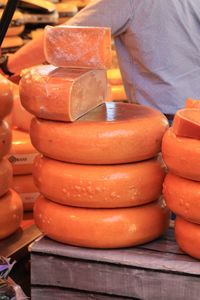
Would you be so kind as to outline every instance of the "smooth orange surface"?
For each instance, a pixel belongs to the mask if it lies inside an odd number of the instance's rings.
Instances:
[[[200,141],[196,139],[187,138],[183,137],[177,137],[173,131],[171,127],[165,134],[163,138],[162,147],[162,151],[163,159],[169,169],[175,174],[184,178],[194,180],[200,181]]]
[[[61,25],[56,27],[46,26],[45,30],[44,43],[44,50],[47,61],[51,64],[59,67],[78,68],[101,69],[105,69],[111,67],[111,32],[110,28],[96,27],[89,27],[73,26]]]
[[[6,193],[11,186],[12,182],[12,177],[13,173],[12,170],[12,166],[9,161],[5,158],[4,158],[0,160],[0,197]]]
[[[35,157],[38,153],[34,147],[32,146],[29,134],[25,132],[17,130],[13,130],[12,133],[13,137],[11,150],[8,156],[9,161],[12,163],[13,169],[13,174],[16,175],[32,174],[33,161]]]
[[[10,150],[11,146],[12,138],[11,129],[9,127],[8,123],[4,121],[0,121],[0,159],[4,158],[2,157],[8,154]]]
[[[16,231],[19,227],[22,220],[23,214],[23,208],[22,201],[20,197],[14,190],[10,189],[4,196],[0,198],[0,240],[7,237],[8,236]]]
[[[159,198],[162,190],[162,185],[164,177],[164,171],[159,162],[155,159],[132,164],[110,165],[103,166],[71,164],[61,162],[43,157],[38,156],[34,162],[33,175],[37,186],[40,191],[45,197],[61,204],[82,207],[109,208],[136,206],[154,201]]]
[[[0,73],[0,120],[1,120],[7,116],[11,111],[13,103],[13,98],[11,85],[7,79],[3,76]]]
[[[36,201],[34,209],[34,216],[36,224],[43,233],[54,240],[68,244],[85,247],[100,248],[116,248],[127,247],[145,243],[158,237],[164,233],[168,227],[169,221],[169,212],[168,210],[162,201],[149,204],[133,208],[111,209],[91,209],[77,208],[61,205],[48,200],[41,196]]]
[[[123,85],[112,85],[111,88],[111,95],[112,101],[116,100],[120,101],[121,100],[127,100],[127,98],[124,87]]]
[[[187,98],[189,99],[186,99],[185,107],[188,108],[200,108],[200,99],[196,100],[198,99]]]
[[[200,225],[189,222],[180,217],[177,217],[175,223],[175,234],[176,240],[180,248],[185,252],[195,258],[200,259]]]
[[[169,173],[165,178],[163,186],[163,192],[165,200],[168,206],[173,212],[187,220],[191,222],[198,223],[200,224],[200,182],[190,180],[182,178],[171,173]]]
[[[31,68],[24,72],[20,82],[20,97],[22,104],[26,110],[40,118],[63,121],[73,121],[80,117],[92,109],[103,103],[105,101],[107,89],[107,82],[105,70],[70,69],[64,68],[59,68],[49,65],[42,65]]]
[[[183,137],[187,137],[196,139],[200,139],[200,107],[199,109],[193,108],[184,108],[186,109],[179,110],[176,114],[173,121],[173,132],[178,136]]]
[[[121,74],[120,69],[111,69],[107,70],[107,72],[108,82],[112,85],[122,85],[122,78]]]
[[[160,151],[162,138],[164,133],[168,127],[167,119],[159,112],[146,107],[132,104],[109,102],[98,107],[73,123],[55,122],[38,119],[33,119],[30,132],[32,142],[37,150],[46,156],[59,160],[69,162],[85,164],[115,164],[139,161],[154,157]]]

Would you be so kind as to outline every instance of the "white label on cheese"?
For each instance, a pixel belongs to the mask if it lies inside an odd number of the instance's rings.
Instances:
[[[9,154],[8,159],[13,165],[20,165],[33,164],[33,162],[35,158],[38,154],[39,153],[36,153],[32,154]]]
[[[37,199],[40,194],[39,192],[34,192],[36,193],[20,193],[21,198],[24,204],[25,203],[34,203],[36,199]]]

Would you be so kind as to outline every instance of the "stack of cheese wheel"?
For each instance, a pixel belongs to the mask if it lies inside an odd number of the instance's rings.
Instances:
[[[106,28],[62,27],[46,28],[45,44],[46,60],[62,68],[56,68],[50,65],[33,68],[23,75],[20,84],[20,98],[25,108],[37,117],[32,120],[30,132],[32,142],[35,147],[42,155],[36,158],[33,171],[34,178],[41,195],[36,201],[34,215],[36,224],[45,235],[57,241],[73,245],[96,248],[115,248],[132,246],[150,241],[160,236],[166,231],[169,221],[169,211],[160,197],[164,175],[163,169],[156,157],[160,150],[162,137],[168,126],[166,118],[159,112],[143,106],[115,102],[101,103],[105,100],[107,83],[105,69],[110,61],[109,42],[110,31]],[[55,44],[59,50],[62,42],[62,52],[56,52]],[[84,44],[85,39],[90,47]]]
[[[169,129],[164,136],[163,140],[162,151],[164,160],[169,169],[169,172],[164,181],[164,196],[168,206],[177,216],[175,223],[175,234],[177,242],[182,250],[194,257],[200,259],[200,105],[200,100],[193,101],[189,100],[187,108],[177,111],[175,116],[172,128]],[[188,108],[192,105],[193,108]]]
[[[120,101],[127,100],[127,98],[122,80],[121,73],[118,67],[113,69],[110,69],[107,71],[108,83],[110,87],[109,88],[111,89],[111,93],[109,94],[108,101]]]
[[[0,76],[0,240],[5,238],[16,231],[20,225],[22,219],[23,213],[23,208],[21,199],[15,191],[10,188],[12,184],[12,167],[8,160],[4,157],[8,154],[11,144],[11,130],[8,125],[8,124],[4,119],[10,112],[12,108],[12,90],[8,80],[1,75]]]

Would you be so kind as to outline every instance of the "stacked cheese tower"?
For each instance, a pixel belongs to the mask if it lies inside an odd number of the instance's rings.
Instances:
[[[12,108],[12,90],[10,85],[7,79],[0,75],[0,240],[8,236],[18,229],[23,215],[23,209],[22,202],[18,194],[10,188],[12,183],[12,167],[9,162],[5,157],[8,153],[10,149],[11,143],[11,130],[8,125],[6,121],[3,120],[10,112]]]
[[[164,196],[169,207],[177,216],[175,223],[175,234],[177,242],[182,250],[194,257],[200,259],[200,100],[196,101],[189,100],[188,106],[193,106],[194,108],[186,108],[181,110],[176,113],[172,128],[169,129],[164,136],[162,148],[163,156],[165,162],[169,169],[169,172],[164,181]]]
[[[99,248],[114,248],[131,246],[149,241],[158,237],[164,233],[168,226],[169,218],[169,212],[162,200],[158,200],[161,193],[164,172],[156,157],[160,150],[162,137],[168,126],[167,120],[162,114],[147,107],[121,103],[104,103],[107,85],[105,68],[110,64],[110,30],[106,28],[72,27],[61,26],[46,29],[45,37],[46,57],[49,62],[59,67],[47,66],[39,66],[27,71],[23,76],[20,83],[20,95],[23,106],[36,116],[32,121],[30,132],[32,142],[36,149],[44,155],[36,158],[33,173],[36,184],[42,195],[37,199],[34,211],[35,221],[42,232],[51,238],[61,242],[79,246]]]

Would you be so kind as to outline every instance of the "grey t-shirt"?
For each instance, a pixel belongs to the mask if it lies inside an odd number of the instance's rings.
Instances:
[[[185,99],[189,97],[197,99],[200,99],[200,0],[99,0],[93,2],[68,22],[69,25],[110,27],[115,40],[117,53],[127,95],[130,101],[134,101],[158,109],[166,114],[174,114],[176,110],[184,107]]]

